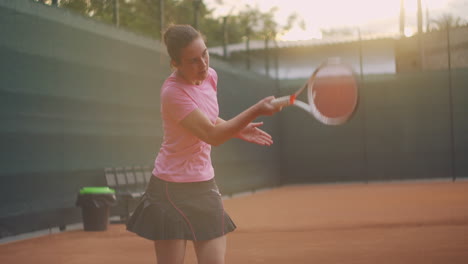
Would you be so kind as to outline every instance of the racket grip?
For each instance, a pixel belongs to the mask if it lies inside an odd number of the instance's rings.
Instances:
[[[287,106],[291,104],[291,100],[290,96],[284,96],[272,100],[271,103],[273,105],[276,107],[280,107]]]

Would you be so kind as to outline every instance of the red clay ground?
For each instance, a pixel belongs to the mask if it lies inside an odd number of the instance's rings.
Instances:
[[[227,263],[267,263],[271,264],[298,263],[323,263],[402,264],[406,263],[417,264],[437,263],[468,264],[468,181],[451,182],[434,182],[422,182],[289,186],[225,200],[225,207],[238,226],[237,230],[228,236]],[[71,231],[0,245],[0,263],[70,264],[145,263],[156,263],[151,241],[140,238],[126,231],[123,225],[110,225],[106,232]],[[189,244],[185,263],[196,263],[193,247]]]

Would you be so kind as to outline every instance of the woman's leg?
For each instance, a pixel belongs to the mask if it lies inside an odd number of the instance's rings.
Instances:
[[[203,241],[195,241],[194,246],[198,261],[198,264],[224,264],[225,260],[226,248],[226,236],[222,236],[211,240]]]
[[[154,242],[154,243],[157,260],[157,264],[183,264],[185,255],[186,247],[186,240],[158,240]]]

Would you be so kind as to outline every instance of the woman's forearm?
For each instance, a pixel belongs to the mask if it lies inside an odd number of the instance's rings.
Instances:
[[[181,121],[182,126],[183,126],[196,136],[209,144],[216,146],[221,144],[234,137],[243,129],[259,116],[264,115],[271,115],[279,110],[281,110],[270,104],[272,97],[268,97],[260,101],[256,104],[250,107],[233,118],[226,121],[218,118],[214,124],[198,109],[194,111]]]

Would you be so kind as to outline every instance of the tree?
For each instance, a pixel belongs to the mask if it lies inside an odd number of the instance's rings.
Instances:
[[[161,24],[164,20],[163,28],[171,24],[193,24],[195,19],[193,0],[119,0],[119,27],[156,39],[161,39]],[[280,26],[274,19],[274,14],[278,9],[274,8],[266,12],[262,12],[257,8],[248,5],[236,15],[229,16],[227,24],[228,24],[226,35],[230,43],[239,43],[246,39],[275,39],[277,34],[281,33],[286,30],[290,29],[297,20],[297,15],[291,15],[286,26]],[[61,0],[59,6],[73,11],[88,17],[107,23],[112,24],[114,20],[114,0]],[[209,46],[217,46],[223,44],[223,20],[212,16],[213,10],[208,10],[203,1],[201,1],[198,7],[199,21],[199,29],[204,34]],[[164,18],[160,19],[160,13],[161,1],[163,1],[164,11]]]
[[[455,17],[451,14],[447,13],[442,15],[439,19],[433,20],[432,19],[432,24],[435,24],[435,28],[432,30],[446,30],[449,28],[454,28],[464,26],[466,25],[466,22],[459,17]]]
[[[279,9],[275,7],[264,13],[260,13],[258,22],[259,24],[259,29],[257,33],[260,37],[264,39],[265,43],[265,73],[269,76],[270,64],[270,53],[269,44],[272,39],[274,42],[275,46],[277,46],[276,39],[277,35],[290,30],[298,19],[298,16],[295,12],[288,17],[286,25],[280,26],[274,19],[275,12]],[[301,28],[305,29],[305,25],[302,20]]]
[[[161,38],[160,27],[161,29],[160,9],[160,1],[164,1],[164,20],[166,24],[193,24],[194,18],[192,0],[120,0],[119,5],[119,18],[121,27],[147,36],[153,38]],[[66,8],[78,13],[98,20],[109,24],[113,24],[113,14],[114,0],[61,0],[60,7]],[[201,18],[207,17],[210,12],[203,3],[199,7],[199,13]],[[201,25],[208,23],[202,19]]]

